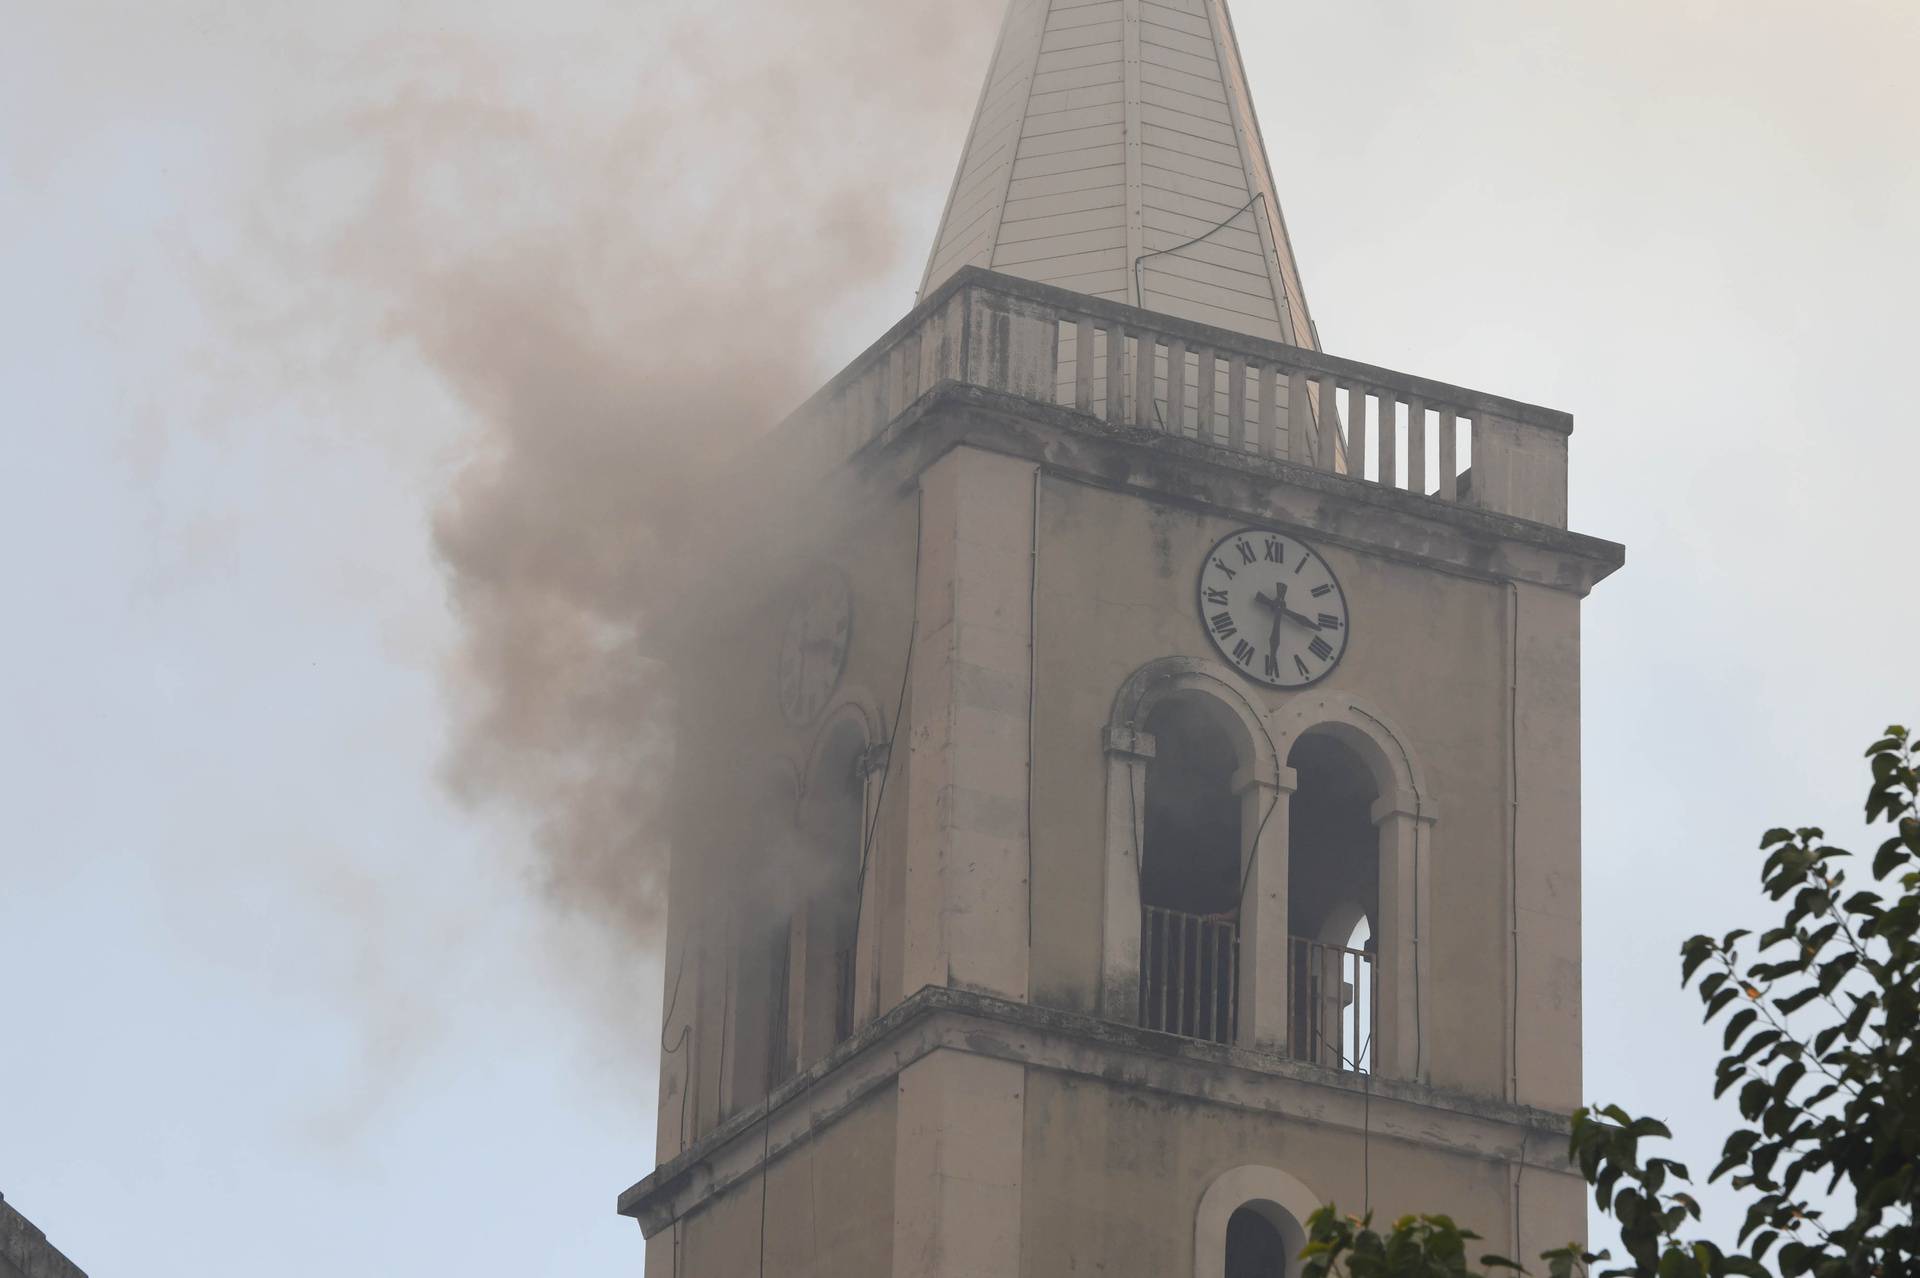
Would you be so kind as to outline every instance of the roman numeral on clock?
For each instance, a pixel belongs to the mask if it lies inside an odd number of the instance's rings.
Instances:
[[[1224,589],[1206,588],[1204,592],[1206,604],[1225,607],[1230,603],[1228,592]]]
[[[1244,538],[1236,542],[1236,547],[1242,558],[1243,563],[1249,564],[1255,562],[1258,556],[1254,547]]]
[[[1210,620],[1211,628],[1217,637],[1224,640],[1233,636],[1238,632],[1233,618],[1229,612],[1223,611],[1214,615]]]
[[[1322,661],[1328,660],[1333,654],[1333,650],[1323,637],[1316,637],[1309,646],[1309,652]]]
[[[1299,655],[1295,654],[1293,660],[1297,671],[1300,677],[1305,678],[1310,677],[1310,672],[1305,663]]]
[[[1322,612],[1318,614],[1317,621],[1322,630],[1338,630],[1342,624],[1341,618],[1334,614]]]
[[[1332,592],[1333,586],[1329,583],[1315,587],[1311,592],[1312,596],[1316,598],[1324,597]]]
[[[1284,563],[1285,559],[1283,542],[1278,538],[1270,537],[1265,540],[1265,559],[1269,562]]]
[[[1248,665],[1257,650],[1243,638],[1236,642],[1233,654],[1234,660],[1243,667]]]

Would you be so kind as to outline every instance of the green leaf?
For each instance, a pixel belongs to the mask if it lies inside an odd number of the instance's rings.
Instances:
[[[1706,1001],[1706,1007],[1703,1017],[1703,1022],[1710,1021],[1731,1002],[1741,996],[1742,991],[1737,988],[1730,988],[1721,990]]]
[[[1791,1014],[1819,996],[1820,991],[1816,988],[1807,988],[1786,997],[1775,1000],[1776,1007],[1784,1014]]]
[[[1734,1044],[1744,1032],[1758,1017],[1757,1009],[1749,1007],[1736,1012],[1729,1020],[1723,1033],[1723,1050],[1731,1050]]]
[[[1822,996],[1831,995],[1841,982],[1859,963],[1861,957],[1856,952],[1848,951],[1837,956],[1822,967],[1818,979],[1818,991]]]

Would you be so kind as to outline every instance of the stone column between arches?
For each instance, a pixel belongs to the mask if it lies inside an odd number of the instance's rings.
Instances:
[[[922,473],[920,582],[910,688],[905,767],[904,925],[903,994],[928,986],[956,986],[1026,1002],[1029,978],[1028,799],[1032,640],[1030,628],[1036,466],[962,445],[952,450]]]
[[[1241,804],[1242,868],[1245,884],[1240,903],[1238,1045],[1278,1054],[1287,1051],[1288,1022],[1289,904],[1289,829],[1291,797],[1298,783],[1296,770],[1281,766],[1272,778],[1245,767],[1234,779],[1233,789]]]
[[[1140,848],[1145,811],[1147,770],[1155,758],[1157,746],[1153,735],[1132,728],[1108,728],[1103,731],[1107,769],[1105,828],[1106,834],[1101,1013],[1108,1020],[1136,1024],[1139,1018],[1142,912],[1140,881]]]
[[[1424,1081],[1427,1070],[1424,1054],[1425,1015],[1432,985],[1426,938],[1431,933],[1430,874],[1435,808],[1408,789],[1397,789],[1376,800],[1370,813],[1378,832],[1379,874],[1375,944],[1378,973],[1375,1039],[1372,1051],[1372,1069],[1383,1077]]]

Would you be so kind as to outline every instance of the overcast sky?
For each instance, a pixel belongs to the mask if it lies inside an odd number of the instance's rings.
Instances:
[[[432,533],[459,477],[486,460],[494,426],[421,334],[416,263],[493,263],[543,236],[576,271],[550,286],[591,318],[642,295],[663,242],[694,279],[711,263],[718,304],[696,317],[718,344],[754,290],[790,288],[832,211],[855,208],[887,229],[806,345],[806,379],[821,380],[909,307],[998,21],[1000,1],[669,2],[0,0],[0,386],[5,389],[0,568],[9,604],[0,638],[0,973],[0,1190],[92,1274],[638,1273],[642,1240],[612,1198],[652,1167],[659,957],[545,886],[534,809],[443,778],[464,725],[467,633]],[[1715,1043],[1675,984],[1674,949],[1689,931],[1754,922],[1754,841],[1767,825],[1813,823],[1858,839],[1862,749],[1882,724],[1916,716],[1915,414],[1920,8],[1904,1],[1242,0],[1235,18],[1323,343],[1332,352],[1573,411],[1572,524],[1630,548],[1585,611],[1587,1091],[1674,1119],[1689,1161],[1708,1166],[1721,1124],[1705,1104]],[[399,154],[426,176],[398,213],[383,180]],[[569,255],[577,232],[630,268],[601,274]],[[622,366],[648,385],[644,344]]]

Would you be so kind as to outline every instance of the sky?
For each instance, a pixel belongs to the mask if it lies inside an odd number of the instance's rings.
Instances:
[[[0,385],[5,387],[0,567],[12,603],[0,639],[0,970],[0,1191],[92,1274],[639,1273],[642,1239],[612,1198],[650,1169],[661,973],[645,875],[608,886],[626,843],[555,815],[608,742],[608,724],[514,717],[547,691],[587,701],[626,660],[623,607],[657,589],[652,487],[702,441],[779,415],[909,308],[1000,14],[997,0],[457,3],[0,0]],[[1235,17],[1294,244],[1329,351],[1573,412],[1571,525],[1629,547],[1585,609],[1586,1091],[1673,1120],[1687,1161],[1709,1166],[1724,1122],[1707,1101],[1716,1042],[1675,980],[1680,939],[1765,918],[1753,889],[1762,829],[1812,823],[1860,846],[1861,750],[1884,723],[1915,719],[1913,503],[1920,439],[1904,376],[1916,338],[1920,9],[1902,2],[1242,0]],[[635,484],[591,491],[569,523],[547,509],[593,469],[540,471],[544,441],[577,414]],[[575,638],[527,680],[505,661],[529,614]],[[750,394],[718,384],[753,363]],[[529,606],[526,582],[564,580]]]

